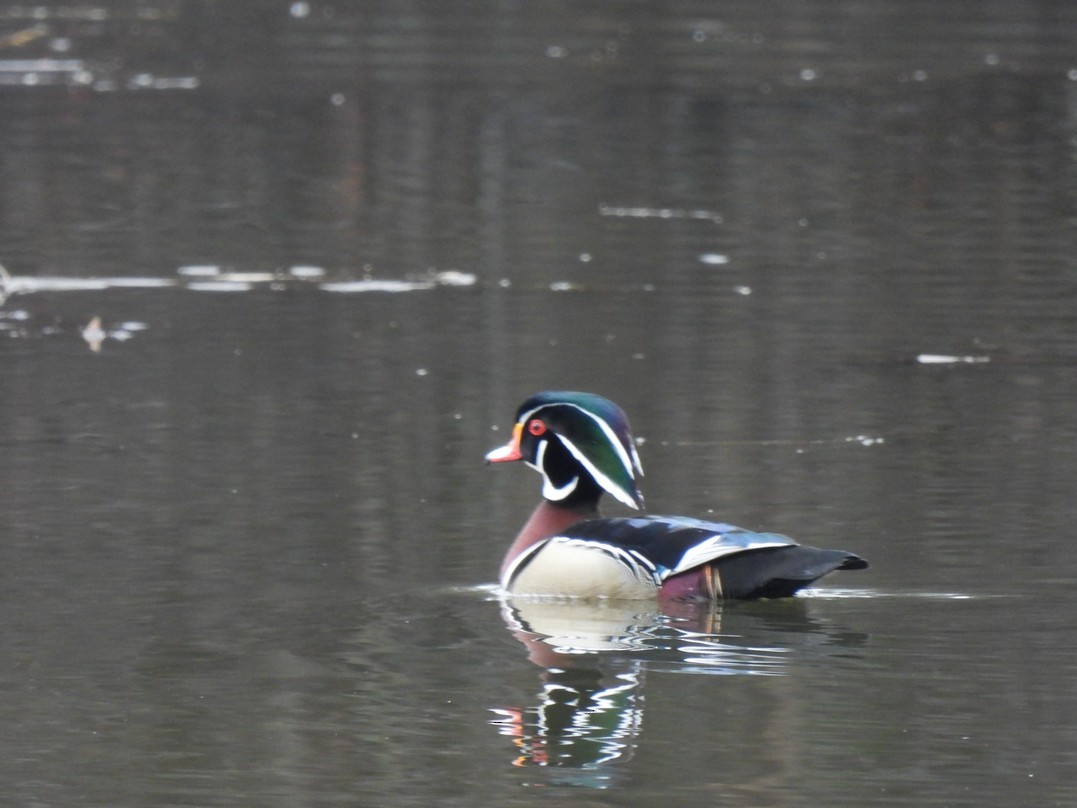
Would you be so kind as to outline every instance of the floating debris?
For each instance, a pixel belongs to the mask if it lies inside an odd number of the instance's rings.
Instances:
[[[452,286],[469,286],[474,285],[477,281],[476,275],[455,270],[444,270],[446,271],[435,272],[432,277],[434,281],[437,285]]]
[[[38,39],[48,35],[48,28],[44,25],[38,24],[30,27],[9,33],[0,36],[0,49],[22,47]]]
[[[705,220],[720,224],[723,220],[722,213],[705,209],[660,208],[654,207],[614,206],[603,204],[599,204],[599,215],[620,218],[690,219]]]
[[[378,279],[366,277],[358,280],[336,281],[321,281],[328,274],[323,267],[300,265],[277,271],[237,271],[213,264],[181,265],[176,271],[178,277],[92,277],[12,276],[0,264],[0,304],[16,293],[83,291],[99,291],[113,289],[183,288],[191,291],[212,292],[242,292],[260,288],[278,290],[294,287],[311,287],[334,293],[399,292],[426,290],[442,287],[467,287],[477,284],[477,275],[457,270],[434,270],[406,279]]]
[[[30,317],[29,313],[25,310],[17,309],[9,311],[0,311],[0,332],[6,337],[11,337],[16,338],[29,336],[24,324]],[[0,303],[3,303],[2,298],[0,298]]]
[[[706,253],[698,256],[698,260],[702,263],[708,265],[715,266],[728,264],[730,259],[727,255],[714,253]]]
[[[149,73],[139,73],[127,80],[127,90],[191,90],[198,89],[200,85],[199,79],[194,76],[155,76]]]
[[[921,353],[916,358],[916,362],[920,364],[940,365],[959,364],[980,364],[987,363],[991,361],[989,356],[981,355],[945,355],[939,354]]]
[[[217,279],[221,281],[251,285],[260,284],[267,284],[278,280],[278,276],[270,272],[228,272],[220,274]]]
[[[105,340],[109,339],[121,342],[125,342],[133,338],[135,333],[149,328],[147,324],[139,321],[131,321],[125,322],[110,330],[104,329],[101,316],[94,316],[87,325],[82,328],[80,332],[82,337],[87,343],[93,352],[99,353]],[[42,333],[57,333],[47,330]]]
[[[295,278],[308,279],[324,277],[326,273],[326,269],[316,266],[304,265],[292,266],[288,271],[288,274]]]
[[[165,278],[131,277],[103,278],[88,278],[45,276],[40,277],[28,276],[9,276],[0,283],[6,295],[19,293],[77,291],[97,291],[113,288],[158,288],[175,286],[175,281]]]
[[[135,288],[139,289],[154,288],[169,288],[175,285],[173,280],[166,278],[140,277],[115,277],[111,278],[103,279],[109,288]]]
[[[885,443],[885,439],[881,436],[859,435],[844,438],[846,443],[856,443],[868,447]]]
[[[221,279],[223,280],[216,280],[196,281],[186,284],[184,288],[193,291],[216,292],[243,292],[253,290],[253,284],[249,282]]]
[[[266,284],[280,280],[279,276],[272,272],[247,272],[226,270],[216,265],[195,265],[178,267],[177,273],[183,276],[192,278],[207,279],[205,282],[199,281],[185,283],[188,289],[198,289],[206,283],[219,283],[233,285],[237,284],[251,286],[255,284]]]
[[[101,317],[95,316],[90,321],[81,331],[82,338],[86,341],[92,351],[96,353],[100,353],[102,344],[106,338],[107,334],[102,327]]]
[[[330,282],[319,284],[319,288],[325,291],[340,293],[382,292],[402,292],[431,289],[437,285],[432,281],[420,281],[363,279],[354,281]]]
[[[75,84],[86,84],[92,82],[94,76],[82,59],[65,59],[39,58],[37,59],[0,59],[0,85],[33,87],[68,83]]]

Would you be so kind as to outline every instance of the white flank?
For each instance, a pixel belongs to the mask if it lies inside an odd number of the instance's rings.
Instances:
[[[554,538],[536,546],[534,551],[526,553],[507,569],[502,581],[502,588],[515,595],[553,597],[648,599],[654,597],[658,585],[648,570],[625,550],[601,543],[561,538]]]

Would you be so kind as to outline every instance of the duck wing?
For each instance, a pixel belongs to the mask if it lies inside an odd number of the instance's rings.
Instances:
[[[800,546],[792,539],[781,534],[752,532],[726,523],[711,522],[684,517],[645,516],[641,517],[605,518],[582,521],[559,533],[556,537],[602,545],[610,551],[628,554],[649,568],[657,581],[729,555],[748,551],[787,546]]]
[[[785,535],[750,531],[733,525],[680,517],[647,516],[588,520],[571,526],[554,540],[586,543],[615,557],[627,566],[634,566],[637,576],[647,575],[671,597],[678,598],[684,595],[680,582],[692,586],[693,581],[706,580],[705,588],[711,597],[743,599],[788,597],[833,571],[865,569],[869,564],[854,554],[841,550],[823,549],[802,545]]]

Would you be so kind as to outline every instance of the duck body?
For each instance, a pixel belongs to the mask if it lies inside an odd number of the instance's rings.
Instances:
[[[660,598],[677,600],[774,598],[788,596],[833,570],[863,568],[867,563],[849,552],[803,546],[785,535],[749,531],[732,525],[688,518],[650,515],[636,517],[587,519],[540,540],[508,560],[501,577],[501,588],[514,595],[564,597]]]
[[[522,460],[543,474],[543,499],[510,547],[501,566],[500,586],[512,596],[554,597],[697,600],[787,597],[832,571],[866,569],[868,562],[849,552],[804,546],[784,535],[750,531],[728,524],[690,518],[646,515],[602,519],[597,508],[600,497],[607,492],[627,506],[643,511],[643,498],[635,478],[643,473],[624,413],[609,400],[589,393],[549,392],[535,395],[520,406],[510,444],[487,454],[488,463]]]

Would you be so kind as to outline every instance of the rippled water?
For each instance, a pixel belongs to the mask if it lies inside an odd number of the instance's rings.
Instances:
[[[10,806],[415,805],[1063,806],[1077,802],[1077,717],[1073,527],[1077,519],[1077,344],[1075,240],[1077,169],[1077,18],[1070,3],[831,4],[587,3],[536,5],[472,1],[451,4],[195,3],[0,5],[0,568],[0,794]],[[660,610],[655,603],[503,603],[491,585],[501,554],[539,495],[533,472],[481,464],[525,396],[542,388],[594,389],[623,404],[640,439],[648,504],[656,511],[719,518],[863,554],[871,570],[837,574],[794,600]]]

